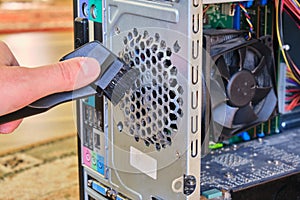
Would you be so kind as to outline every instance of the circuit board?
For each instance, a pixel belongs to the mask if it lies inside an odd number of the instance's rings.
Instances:
[[[206,8],[207,10],[204,15],[203,20],[203,27],[204,29],[213,28],[232,28],[233,24],[233,13],[232,8],[231,10],[233,4],[230,4],[229,3],[225,4],[211,5]]]
[[[231,191],[235,192],[247,188],[296,173],[300,171],[300,129],[296,130],[290,130],[283,133],[274,135],[270,137],[261,138],[247,142],[238,144],[212,151],[205,157],[201,160],[201,190],[202,192],[213,189]]]

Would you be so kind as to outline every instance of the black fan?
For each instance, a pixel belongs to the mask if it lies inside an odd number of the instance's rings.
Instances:
[[[210,88],[213,120],[222,128],[222,134],[229,136],[246,128],[268,120],[274,111],[277,103],[277,100],[274,88],[274,69],[271,49],[264,44],[259,40],[253,39],[247,42],[242,36],[217,45],[212,46],[210,54],[215,62],[215,65],[211,67]]]

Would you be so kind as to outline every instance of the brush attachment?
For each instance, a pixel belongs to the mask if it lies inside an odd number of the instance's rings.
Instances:
[[[99,62],[101,69],[101,73],[98,79],[93,83],[91,85],[97,92],[100,95],[104,94],[112,103],[113,105],[117,105],[128,90],[132,87],[134,82],[139,75],[139,71],[130,67],[120,60],[116,55],[106,48],[98,41],[95,41],[88,43],[79,48],[65,56],[60,60],[65,60],[70,59],[76,57],[88,57],[95,58]]]
[[[135,81],[139,75],[139,71],[130,67],[124,63],[116,56],[99,42],[98,41],[94,41],[84,45],[72,52],[63,57],[60,61],[70,59],[76,57],[88,57],[95,58],[99,62],[101,69],[101,73],[96,81],[85,87],[72,91],[58,93],[47,96],[40,99],[21,109],[3,116],[0,116],[0,125],[5,123],[41,113],[42,113],[62,103],[78,99],[93,95],[104,95],[111,101],[113,105],[117,105],[121,100],[124,96],[127,91],[132,87]]]

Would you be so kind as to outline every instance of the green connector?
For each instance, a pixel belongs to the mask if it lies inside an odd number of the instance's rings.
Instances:
[[[84,103],[92,107],[95,107],[95,98],[96,97],[93,96],[89,97],[83,100]]]
[[[97,156],[95,152],[92,152],[92,156],[91,165],[92,169],[97,170]]]
[[[215,144],[211,144],[210,143],[209,148],[213,150],[215,149],[218,149],[223,147],[223,143],[216,143]]]
[[[103,18],[102,15],[102,11],[103,7],[102,4],[102,0],[89,0],[89,20],[96,21],[94,22],[102,23]]]
[[[275,122],[274,129],[275,134],[276,133],[280,133],[280,127],[279,129],[280,125],[279,126],[280,122],[280,115],[276,116],[274,120],[275,121],[274,124]]]
[[[263,123],[263,132],[267,135],[269,135],[271,132],[271,119],[269,119],[269,120]]]
[[[241,137],[237,136],[232,136],[234,137],[229,138],[229,144],[235,144],[243,141]]]
[[[220,190],[216,189],[213,189],[205,191],[201,194],[208,199],[219,198],[217,197],[222,197],[222,192]]]

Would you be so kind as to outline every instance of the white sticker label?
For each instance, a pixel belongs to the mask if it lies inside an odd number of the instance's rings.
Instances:
[[[152,178],[156,180],[157,178],[157,160],[144,153],[137,149],[131,146],[130,149],[130,165],[147,175]]]

